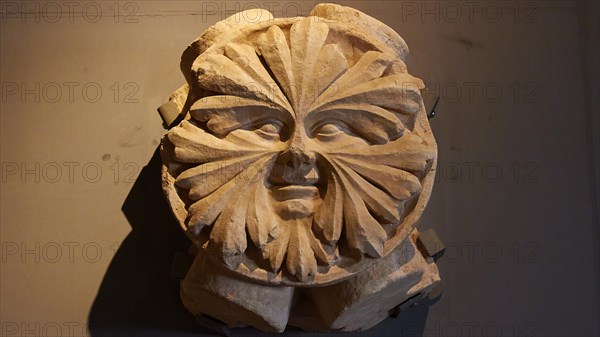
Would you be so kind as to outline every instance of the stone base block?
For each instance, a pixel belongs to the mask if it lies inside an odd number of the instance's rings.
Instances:
[[[428,294],[440,281],[437,267],[431,259],[427,259],[417,247],[418,232],[415,230],[407,240],[394,251],[370,269],[350,279],[329,286],[306,288],[280,287],[264,285],[241,279],[199,253],[185,279],[182,283],[181,296],[185,307],[195,315],[206,315],[221,321],[230,327],[252,326],[260,330],[271,332],[282,332],[288,324],[309,331],[356,331],[369,329],[394,313],[399,305],[410,299]]]
[[[230,327],[237,327],[252,326],[262,331],[275,332],[282,332],[287,325],[294,292],[294,287],[274,287],[262,285],[240,279],[224,268],[217,265],[199,252],[193,264],[181,285],[181,297],[184,305],[193,315],[206,315],[221,321]]]

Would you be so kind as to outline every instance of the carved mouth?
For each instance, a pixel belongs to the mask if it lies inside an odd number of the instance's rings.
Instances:
[[[271,194],[274,201],[274,206],[277,213],[285,220],[292,219],[302,219],[307,217],[314,213],[316,200],[319,196],[319,191],[317,187],[313,185],[276,185],[271,188]]]
[[[317,187],[313,185],[286,185],[284,186],[275,186],[271,189],[273,198],[277,201],[280,202],[296,199],[309,200],[314,200],[319,196],[319,192]]]

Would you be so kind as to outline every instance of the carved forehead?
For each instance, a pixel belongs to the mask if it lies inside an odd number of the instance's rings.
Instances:
[[[309,127],[323,119],[352,120],[357,128],[369,128],[370,141],[380,143],[400,137],[406,124],[412,126],[411,118],[415,116],[421,104],[419,89],[424,86],[420,80],[407,74],[401,60],[392,55],[375,50],[372,44],[362,45],[370,50],[362,50],[355,46],[346,50],[337,43],[339,36],[333,38],[328,23],[317,16],[286,21],[283,25],[272,24],[259,30],[254,30],[241,41],[228,41],[212,47],[196,59],[192,66],[194,77],[193,85],[207,92],[217,93],[217,98],[202,99],[193,106],[191,115],[201,121],[208,121],[222,130],[232,130],[235,125],[244,125],[265,116],[276,117],[288,123],[307,122]]]
[[[409,50],[404,40],[391,28],[366,14],[352,8],[331,4],[319,4],[308,14],[314,20],[321,20],[329,26],[329,36],[344,49],[350,51],[356,48],[364,50],[377,50],[393,56],[403,64],[407,58]],[[183,53],[180,66],[185,77],[191,84],[191,66],[198,56],[215,48],[217,49],[230,42],[251,40],[255,38],[272,25],[277,25],[286,31],[289,26],[302,18],[274,18],[270,12],[260,9],[251,9],[234,15],[212,26],[194,41],[190,45]]]
[[[387,55],[390,59],[395,72],[406,72],[405,60],[408,54],[408,48],[392,48],[399,43],[404,46],[404,41],[398,36],[393,38],[387,35],[385,40],[380,39],[362,32],[364,25],[352,25],[343,21],[333,21],[319,17],[311,17],[301,18],[288,18],[274,19],[254,25],[247,26],[241,23],[239,28],[233,33],[229,31],[213,31],[208,42],[204,34],[188,47],[183,54],[181,67],[184,75],[195,68],[192,64],[197,63],[199,57],[215,54],[225,54],[227,48],[233,44],[245,44],[253,46],[260,55],[260,47],[266,35],[271,37],[270,42],[274,42],[272,33],[275,27],[281,29],[283,41],[291,48],[298,48],[299,44],[294,41],[293,31],[297,32],[296,39],[304,33],[310,39],[314,38],[323,39],[323,45],[334,45],[346,59],[346,63],[350,66],[359,61],[362,55],[369,51],[377,51]]]

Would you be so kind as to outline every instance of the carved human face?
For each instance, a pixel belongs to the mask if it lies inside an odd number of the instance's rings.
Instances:
[[[403,227],[404,220],[414,208],[422,188],[422,182],[435,158],[435,145],[427,130],[421,127],[423,106],[419,90],[421,81],[409,75],[399,59],[377,50],[354,51],[350,54],[328,40],[329,26],[313,18],[304,18],[287,27],[272,25],[253,40],[226,43],[199,56],[193,66],[195,83],[205,94],[191,106],[188,118],[168,133],[165,141],[173,162],[168,168],[188,215],[185,224],[196,242],[220,258],[229,268],[255,275],[264,273],[267,279],[289,280],[306,284],[333,270],[352,270],[352,265],[366,259],[383,257],[394,247],[385,245],[401,232],[406,236],[414,222]]]

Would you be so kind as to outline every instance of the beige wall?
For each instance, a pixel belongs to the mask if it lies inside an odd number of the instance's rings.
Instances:
[[[496,324],[504,335],[515,335],[516,329],[525,334],[535,329],[536,335],[598,334],[598,136],[598,126],[597,5],[585,10],[585,3],[531,1],[475,3],[465,2],[338,1],[368,13],[397,30],[410,46],[409,70],[432,87],[431,95],[443,96],[432,126],[439,144],[440,174],[423,226],[435,228],[449,245],[448,259],[441,262],[441,274],[446,283],[446,295],[430,310],[425,331],[441,336],[455,322],[465,334],[471,321],[477,329]],[[54,334],[58,326],[65,336],[87,334],[88,315],[117,249],[132,229],[121,208],[140,171],[150,160],[164,131],[155,109],[184,81],[178,67],[181,51],[207,27],[238,9],[250,8],[248,3],[231,1],[179,2],[144,1],[136,2],[37,2],[3,1],[0,31],[1,115],[1,297],[0,312],[3,335]],[[314,2],[257,2],[259,6],[272,8],[275,16],[307,14]],[[398,330],[400,322],[391,320],[376,331],[380,334]],[[20,9],[42,12],[21,17]],[[143,301],[151,311],[152,292]],[[141,307],[124,299],[122,306]],[[124,289],[144,286],[128,283]],[[502,254],[496,259],[493,252],[499,248]]]

